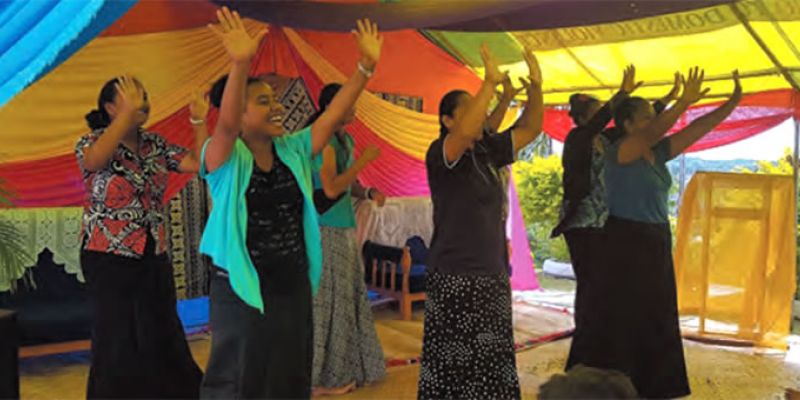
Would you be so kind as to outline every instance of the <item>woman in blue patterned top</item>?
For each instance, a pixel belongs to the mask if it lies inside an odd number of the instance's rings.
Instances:
[[[734,110],[741,98],[738,72],[734,72],[735,87],[731,98],[713,111],[697,119],[672,136],[664,137],[666,132],[690,105],[700,100],[708,90],[702,90],[703,72],[695,67],[685,80],[683,94],[672,108],[657,116],[652,106],[642,98],[631,98],[623,101],[615,112],[615,125],[621,129],[623,137],[606,150],[605,179],[610,217],[606,223],[607,245],[607,260],[601,264],[607,283],[607,296],[602,299],[603,307],[598,307],[606,321],[606,329],[599,333],[603,342],[602,348],[608,352],[603,368],[619,370],[629,375],[641,396],[645,398],[675,398],[690,395],[679,325],[670,227],[668,219],[668,195],[672,180],[666,164],[712,130]]]
[[[595,307],[604,294],[601,289],[607,277],[602,274],[602,267],[597,265],[603,258],[605,250],[603,229],[608,215],[605,186],[603,178],[605,148],[619,135],[616,130],[605,129],[613,117],[613,111],[642,83],[635,80],[635,67],[629,66],[624,73],[620,90],[603,106],[599,100],[584,94],[575,94],[570,97],[570,114],[576,126],[569,133],[565,142],[562,159],[564,192],[559,224],[553,231],[553,237],[563,234],[569,250],[570,258],[577,282],[574,310],[575,331],[565,369],[581,364],[592,366],[603,362],[603,353],[598,357],[595,331],[604,329],[606,322],[601,319]],[[680,93],[679,73],[675,74],[675,84],[669,94],[653,104],[654,109],[660,114]]]

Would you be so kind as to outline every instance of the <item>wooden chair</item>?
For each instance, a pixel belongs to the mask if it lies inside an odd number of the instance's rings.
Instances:
[[[425,274],[419,272],[420,266],[412,265],[411,247],[407,246],[400,248],[381,245],[368,241],[364,245],[363,251],[365,259],[366,277],[369,289],[378,293],[383,297],[393,299],[399,303],[402,320],[412,320],[412,303],[425,300],[424,281]],[[417,271],[412,271],[412,267],[417,267]]]

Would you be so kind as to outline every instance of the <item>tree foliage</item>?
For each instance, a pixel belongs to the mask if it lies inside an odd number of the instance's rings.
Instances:
[[[558,222],[563,190],[562,185],[563,170],[560,156],[552,155],[548,157],[535,157],[528,161],[523,161],[516,163],[513,170],[522,212],[527,227],[532,250],[538,266],[545,260],[550,259],[562,261],[569,261],[569,256],[566,245],[562,237],[551,239],[549,235]]]

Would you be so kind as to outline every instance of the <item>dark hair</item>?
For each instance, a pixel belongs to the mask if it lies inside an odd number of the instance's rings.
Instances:
[[[459,90],[453,90],[444,95],[439,104],[440,138],[444,138],[448,133],[448,128],[444,125],[443,118],[444,116],[453,117],[454,112],[458,105],[459,98],[464,95],[468,95],[470,94],[466,91],[458,89]]]
[[[631,97],[623,100],[614,110],[614,119],[615,125],[620,131],[624,133],[624,123],[632,119],[634,115],[641,107],[645,107],[649,105],[648,101],[640,97]]]
[[[580,125],[579,119],[585,119],[587,113],[591,106],[599,101],[598,99],[592,96],[581,93],[577,93],[570,96],[569,101],[569,115],[572,119],[575,125]]]
[[[111,119],[105,108],[105,103],[114,103],[114,98],[117,92],[115,87],[119,80],[117,77],[108,81],[103,85],[97,100],[97,108],[92,110],[84,116],[89,128],[94,131],[95,130],[106,128],[111,123]]]
[[[628,377],[620,372],[609,370],[604,370],[578,365],[570,370],[566,375],[556,375],[539,388],[539,400],[584,398],[599,399],[634,399],[638,397],[637,391]]]
[[[228,75],[226,74],[217,80],[213,85],[209,92],[209,101],[211,105],[217,108],[220,108],[221,103],[226,83],[228,79]],[[246,87],[248,87],[252,84],[257,83],[264,83],[261,79],[254,77],[248,77],[247,80]]]
[[[342,85],[338,83],[331,83],[324,86],[320,93],[319,100],[319,110],[311,116],[305,126],[309,126],[315,122],[325,111],[332,101],[335,96],[339,91],[342,87]]]

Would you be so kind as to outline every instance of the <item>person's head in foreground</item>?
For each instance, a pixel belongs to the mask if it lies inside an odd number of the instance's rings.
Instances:
[[[581,399],[637,399],[637,392],[629,378],[621,372],[594,368],[578,365],[570,370],[566,375],[561,374],[553,376],[550,380],[540,387],[538,399],[543,400],[568,399],[574,400]]]

